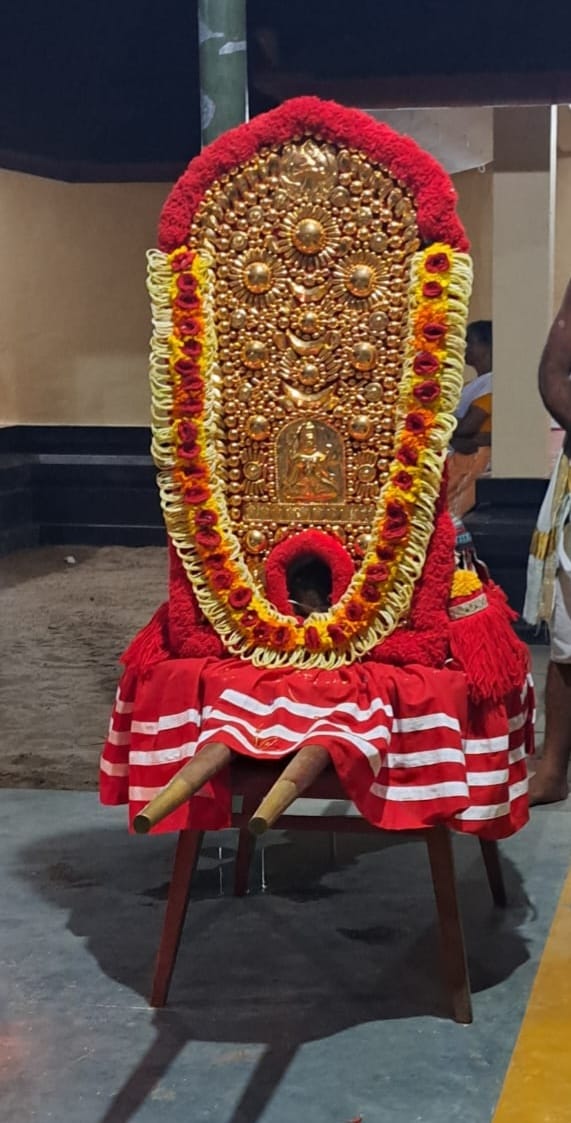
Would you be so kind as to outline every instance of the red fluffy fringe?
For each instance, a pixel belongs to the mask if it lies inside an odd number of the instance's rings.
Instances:
[[[441,240],[460,250],[468,250],[469,243],[456,212],[456,193],[448,176],[437,162],[409,138],[400,135],[363,112],[314,97],[301,97],[286,102],[276,109],[254,118],[251,122],[229,131],[216,140],[192,161],[172,190],[162,212],[159,229],[159,248],[168,253],[186,242],[192,219],[207,189],[214,180],[251,158],[261,147],[280,145],[305,132],[315,133],[332,143],[358,148],[388,169],[390,173],[410,189],[414,198],[421,239],[427,244]]]
[[[297,615],[290,601],[287,586],[287,569],[293,561],[305,557],[316,556],[329,566],[332,579],[332,603],[335,604],[345,592],[354,574],[353,562],[345,547],[336,539],[322,531],[308,530],[296,534],[284,540],[274,547],[268,556],[265,566],[266,594],[271,603],[282,613]]]
[[[171,656],[181,658],[199,658],[209,656],[222,656],[225,652],[223,643],[211,625],[201,613],[188,578],[173,545],[169,542],[169,601],[168,640]]]
[[[435,526],[430,542],[423,571],[415,589],[408,622],[396,629],[385,641],[374,648],[368,657],[375,661],[402,666],[413,663],[439,668],[443,667],[449,655],[449,630],[448,601],[454,566],[455,531],[447,508],[445,483],[443,483],[435,514]]]
[[[518,615],[511,609],[503,591],[491,581],[484,587],[489,606],[472,615],[450,621],[450,648],[452,656],[467,678],[470,696],[474,702],[490,701],[499,702],[514,689],[521,690],[529,670],[529,651],[514,633],[512,623]]]
[[[147,625],[138,633],[124,652],[120,657],[120,661],[128,669],[135,672],[139,677],[144,678],[156,664],[169,658],[171,654],[168,634],[169,608],[168,603],[163,603],[155,613]]]

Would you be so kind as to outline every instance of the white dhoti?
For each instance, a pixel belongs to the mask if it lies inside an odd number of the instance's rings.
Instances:
[[[539,513],[537,526],[533,536],[528,564],[526,597],[523,612],[524,619],[532,625],[548,624],[551,644],[551,658],[554,662],[571,663],[571,465],[567,456],[561,452],[555,467]]]

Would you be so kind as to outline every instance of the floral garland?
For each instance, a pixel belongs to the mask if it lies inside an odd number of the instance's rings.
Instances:
[[[421,573],[433,525],[446,451],[454,426],[453,413],[462,385],[466,315],[472,277],[470,257],[442,243],[415,254],[412,264],[406,356],[398,406],[394,456],[389,475],[380,492],[371,534],[372,543],[343,597],[326,613],[315,613],[302,623],[274,608],[250,574],[228,515],[220,468],[222,380],[217,367],[212,262],[184,246],[167,255],[155,250],[149,256],[149,288],[153,305],[154,329],[151,356],[151,381],[153,396],[153,455],[159,471],[159,487],[167,528],[194,590],[199,605],[229,650],[262,665],[334,666],[356,660],[388,637],[409,610],[415,585]]]
[[[366,112],[310,96],[290,99],[274,109],[222,134],[193,159],[170,193],[162,211],[159,228],[159,248],[165,252],[174,252],[184,243],[205,193],[214,182],[247,162],[263,148],[277,149],[297,138],[317,136],[339,148],[354,148],[364,153],[372,163],[390,170],[391,175],[410,191],[415,201],[415,211],[420,237],[425,245],[442,240],[457,250],[468,250],[468,241],[456,211],[456,194],[449,177],[436,160],[409,138],[376,121]]]

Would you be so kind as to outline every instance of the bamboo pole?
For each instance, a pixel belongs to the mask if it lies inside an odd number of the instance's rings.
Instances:
[[[206,745],[194,758],[181,768],[177,774],[163,790],[149,802],[142,811],[135,816],[133,825],[136,833],[145,834],[195,794],[205,783],[230,763],[232,751],[221,743],[213,742]]]
[[[311,784],[330,762],[329,752],[320,746],[310,744],[303,747],[290,761],[278,779],[264,798],[248,824],[250,831],[257,836],[266,832],[287,809]]]

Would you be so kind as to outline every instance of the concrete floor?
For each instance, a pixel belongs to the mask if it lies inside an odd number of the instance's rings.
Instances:
[[[91,787],[116,680],[115,656],[155,607],[164,564],[164,551],[77,552],[77,566],[66,566],[64,552],[51,550],[4,561],[2,721],[3,749],[0,780],[17,790],[0,790],[0,1123],[305,1123],[441,1123],[489,1123],[568,864],[569,806],[534,812],[531,826],[501,847],[512,907],[502,915],[491,908],[476,841],[458,837],[456,849],[474,997],[475,1024],[462,1028],[449,1021],[439,977],[434,907],[426,857],[419,842],[363,836],[339,839],[335,860],[328,835],[273,834],[255,860],[249,898],[235,901],[231,895],[233,832],[207,837],[167,1010],[154,1013],[146,1003],[172,861],[174,838],[133,838],[127,834],[123,809],[101,809],[92,791],[26,790],[32,787]],[[547,652],[534,650],[535,676],[541,702]],[[540,740],[544,723],[540,705],[537,728]]]
[[[426,858],[420,842],[358,836],[339,838],[335,861],[326,835],[272,834],[254,864],[249,898],[237,900],[231,897],[233,832],[208,835],[173,981],[171,1004],[164,1012],[151,1011],[146,1003],[173,853],[173,837],[129,837],[123,809],[101,809],[92,792],[0,791],[0,890],[3,918],[0,928],[0,1123],[158,1123],[347,1123],[360,1117],[364,1123],[487,1123],[491,1118],[569,860],[569,805],[535,811],[530,826],[501,847],[511,906],[504,914],[491,907],[476,841],[458,836],[455,845],[474,998],[475,1024],[463,1028],[449,1020],[439,978],[434,908]]]

